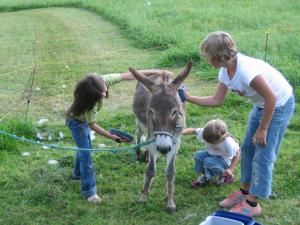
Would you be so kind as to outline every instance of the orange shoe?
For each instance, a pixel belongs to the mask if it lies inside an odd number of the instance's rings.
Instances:
[[[236,205],[229,210],[229,212],[237,213],[245,215],[251,217],[255,216],[260,215],[262,211],[261,207],[258,202],[256,207],[251,207],[245,200],[239,204]]]
[[[235,192],[230,195],[225,199],[219,203],[219,206],[225,208],[230,208],[242,202],[246,199],[246,196],[242,194],[243,193],[239,190]]]

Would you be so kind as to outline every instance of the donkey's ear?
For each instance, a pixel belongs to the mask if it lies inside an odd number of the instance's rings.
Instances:
[[[150,91],[152,91],[154,83],[153,81],[148,78],[143,74],[139,72],[132,68],[129,68],[129,70],[133,75],[136,79],[137,80],[141,83]]]
[[[175,79],[172,83],[175,87],[177,90],[181,84],[189,74],[193,63],[192,60],[190,60],[185,67],[181,72]]]

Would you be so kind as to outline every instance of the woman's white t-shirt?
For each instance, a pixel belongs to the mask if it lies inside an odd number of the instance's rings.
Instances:
[[[230,165],[233,157],[236,156],[236,155],[240,148],[239,145],[232,137],[228,136],[221,142],[217,144],[211,144],[207,142],[203,139],[203,129],[205,128],[197,128],[196,131],[197,135],[197,139],[205,144],[206,148],[207,151],[210,155],[220,157],[225,160],[228,165]]]
[[[263,77],[270,86],[274,92],[276,96],[276,107],[279,107],[285,104],[292,94],[292,88],[282,74],[266,62],[262,60],[252,58],[244,55],[238,52],[237,57],[237,67],[235,75],[230,79],[226,68],[221,67],[218,78],[220,82],[224,83],[227,87],[237,94],[248,98],[252,101],[254,105],[263,108],[264,106],[264,98],[255,90],[250,86],[251,81],[257,76],[260,75]]]

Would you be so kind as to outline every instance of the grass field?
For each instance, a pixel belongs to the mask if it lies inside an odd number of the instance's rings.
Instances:
[[[206,77],[216,76],[217,71],[207,65],[197,54],[198,43],[210,31],[224,29],[232,33],[243,52],[261,58],[265,56],[266,31],[270,31],[267,52],[267,60],[282,71],[294,86],[297,102],[295,114],[286,134],[276,166],[273,185],[273,195],[269,201],[262,200],[264,213],[256,219],[263,224],[299,224],[300,210],[300,147],[299,136],[300,132],[299,99],[299,79],[300,55],[299,14],[300,4],[295,1],[242,1],[238,4],[234,1],[167,1],[126,1],[121,5],[114,1],[57,1],[53,0],[39,1],[6,1],[0,0],[0,103],[0,129],[26,138],[35,139],[37,132],[53,140],[45,142],[66,146],[75,146],[64,124],[64,113],[72,100],[72,92],[77,81],[88,72],[96,72],[102,74],[120,71],[126,71],[129,66],[137,68],[167,68],[177,73],[188,59],[194,58],[195,66],[190,76],[185,83],[191,93],[198,95],[213,94],[216,79],[207,80]],[[190,181],[194,178],[192,157],[195,149],[204,147],[192,137],[184,137],[177,161],[176,190],[175,196],[178,212],[172,216],[165,213],[165,180],[163,170],[166,161],[162,158],[158,163],[158,172],[153,185],[150,200],[145,206],[137,203],[146,165],[132,162],[130,152],[117,154],[107,153],[95,153],[94,157],[97,187],[104,202],[98,206],[88,204],[80,195],[80,184],[69,179],[73,162],[74,151],[45,150],[36,146],[15,141],[0,135],[0,224],[190,224],[198,224],[215,210],[219,201],[239,186],[238,181],[232,185],[219,187],[209,186],[199,190],[193,190],[189,187]],[[187,126],[202,126],[211,118],[222,118],[228,123],[230,131],[242,141],[248,113],[251,109],[250,103],[230,94],[224,105],[217,108],[202,108],[189,104],[187,114]],[[133,134],[135,129],[131,103],[136,81],[127,81],[113,86],[110,91],[110,97],[105,103],[99,118],[99,124],[106,128],[116,127]],[[117,148],[121,146],[98,136],[93,143],[94,148],[103,143],[110,147]],[[42,126],[38,126],[36,121],[44,117],[50,121]],[[50,165],[46,162],[51,159],[58,160],[58,165]],[[27,111],[27,99],[31,94],[31,102]],[[64,132],[64,138],[59,140],[59,132]],[[62,8],[48,8],[51,6],[65,6]],[[29,152],[30,156],[21,156],[25,152]],[[239,178],[239,168],[235,173]]]

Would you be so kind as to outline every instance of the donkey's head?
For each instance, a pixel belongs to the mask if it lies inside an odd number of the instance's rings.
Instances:
[[[156,149],[163,154],[165,154],[172,150],[173,145],[175,145],[180,134],[183,128],[184,122],[184,112],[182,104],[178,94],[178,89],[184,80],[188,75],[192,66],[192,62],[189,62],[184,69],[175,79],[176,80],[171,81],[168,76],[163,74],[161,77],[162,78],[160,83],[156,82],[135,70],[129,67],[129,69],[138,81],[144,85],[151,93],[149,97],[147,108],[147,124],[145,124],[148,129],[148,137],[152,139],[153,138],[155,139]]]

